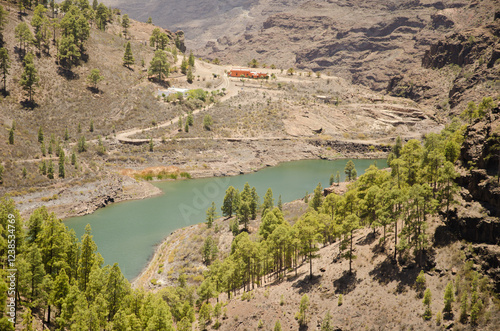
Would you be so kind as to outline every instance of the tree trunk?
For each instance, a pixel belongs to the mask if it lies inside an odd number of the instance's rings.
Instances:
[[[395,245],[394,249],[395,249],[394,254],[394,258],[396,261],[397,254],[396,256],[397,252],[397,226],[398,222],[396,218],[395,225]]]
[[[312,259],[311,244],[310,247],[309,257],[310,267],[310,279],[312,280],[313,275],[312,272]]]
[[[352,251],[353,237],[353,233],[351,230],[350,246],[349,263],[349,273],[352,273]]]
[[[50,324],[50,318],[51,312],[51,308],[50,304],[48,304],[47,315],[47,320],[46,322],[49,326]]]

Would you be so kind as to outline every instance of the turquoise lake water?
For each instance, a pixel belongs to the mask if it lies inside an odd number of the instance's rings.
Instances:
[[[214,200],[219,214],[225,192],[229,186],[233,186],[241,191],[246,181],[251,187],[255,186],[262,202],[263,197],[268,187],[272,188],[276,205],[280,194],[283,202],[289,202],[303,197],[306,191],[311,193],[319,182],[324,187],[328,187],[330,175],[340,171],[342,182],[345,177],[343,170],[348,160],[303,160],[284,163],[277,166],[263,169],[257,172],[231,177],[222,177],[160,182],[153,183],[163,191],[163,195],[142,200],[130,201],[114,204],[98,210],[94,214],[64,220],[67,226],[74,229],[78,237],[82,236],[86,224],[90,224],[95,241],[106,264],[118,263],[125,277],[130,280],[136,277],[146,265],[154,252],[155,246],[176,229],[205,221],[206,210]],[[373,160],[359,159],[354,161],[359,176],[374,162],[380,169],[387,166],[386,159]]]

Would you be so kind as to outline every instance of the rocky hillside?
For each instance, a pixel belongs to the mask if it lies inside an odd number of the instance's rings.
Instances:
[[[167,0],[153,0],[146,2],[138,2],[130,0],[105,0],[104,3],[121,9],[133,18],[145,22],[150,16],[154,23],[165,28],[176,30],[183,30],[188,38],[186,43],[189,48],[198,48],[205,45],[208,40],[215,40],[221,36],[228,36],[232,37],[245,31],[258,31],[265,20],[268,16],[295,8],[306,0],[281,1],[277,0],[261,0],[257,1],[245,0],[227,0],[223,1],[213,0],[196,1],[192,0],[181,1]]]
[[[495,14],[500,5],[498,1],[413,1],[341,1],[313,1],[305,2],[295,9],[269,16],[258,31],[249,30],[243,32],[237,37],[221,37],[209,43],[198,53],[211,59],[218,58],[228,62],[245,65],[253,58],[268,66],[272,64],[285,69],[291,67],[338,75],[380,91],[386,91],[390,94],[409,97],[417,101],[423,101],[446,110],[459,104],[465,91],[473,86],[478,86],[484,91],[492,88],[491,76],[498,76],[498,24]]]

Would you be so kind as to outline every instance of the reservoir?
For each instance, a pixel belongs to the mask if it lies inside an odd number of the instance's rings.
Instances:
[[[68,227],[74,229],[79,239],[83,235],[86,224],[91,224],[93,238],[98,247],[98,252],[103,256],[105,263],[112,265],[117,261],[126,279],[133,280],[140,273],[154,253],[155,245],[159,244],[165,237],[178,228],[204,222],[207,208],[215,201],[218,215],[222,216],[220,208],[227,188],[232,186],[241,191],[246,181],[252,187],[256,187],[261,203],[268,187],[272,189],[276,206],[280,194],[284,203],[303,198],[306,192],[312,193],[319,182],[323,188],[329,186],[330,175],[340,172],[342,182],[345,178],[344,169],[348,160],[343,159],[334,161],[320,160],[305,160],[289,162],[263,169],[257,172],[231,177],[219,177],[185,180],[157,182],[153,183],[163,191],[163,195],[142,200],[130,201],[110,205],[89,215],[67,219],[65,223]],[[358,159],[353,161],[359,177],[372,163],[381,168],[387,167],[386,159],[372,160]]]

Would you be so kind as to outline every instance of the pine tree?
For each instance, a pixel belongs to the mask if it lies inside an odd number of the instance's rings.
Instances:
[[[213,124],[213,122],[212,118],[210,114],[206,114],[204,117],[203,124],[204,129],[208,131],[210,131]]]
[[[191,50],[188,61],[188,63],[190,67],[194,67],[195,63],[195,58]]]
[[[223,212],[223,216],[230,217],[231,217],[233,213],[237,210],[239,197],[238,196],[239,194],[237,190],[232,186],[230,186],[226,191],[226,193],[224,198],[223,205],[221,208],[222,212]]]
[[[149,145],[149,151],[152,152],[154,151],[154,143],[152,138],[150,138]]]
[[[166,54],[163,50],[159,50],[155,51],[154,56],[150,63],[150,67],[148,71],[148,74],[152,76],[157,74],[158,82],[160,82],[163,80],[163,76],[168,77],[169,69],[169,64],[167,60]]]
[[[346,254],[345,257],[349,259],[349,273],[352,273],[352,260],[356,258],[355,257],[353,253],[353,235],[355,230],[361,228],[359,224],[359,218],[358,216],[354,214],[349,214],[351,215],[347,216],[343,224],[342,225],[344,234],[346,239],[350,241],[350,246],[349,250]]]
[[[310,266],[310,280],[313,276],[312,269],[312,259],[320,257],[316,253],[319,249],[316,244],[321,240],[321,235],[317,231],[319,226],[318,219],[318,214],[314,211],[306,213],[294,226],[298,231],[299,239],[302,245],[302,253],[308,257]]]
[[[24,331],[33,331],[33,318],[31,309],[28,307],[22,316],[23,316],[22,326]]]
[[[248,225],[250,218],[250,212],[249,203],[246,201],[241,201],[241,203],[239,205],[238,212],[237,212],[239,220],[240,223],[244,224],[244,229],[247,230],[248,230]]]
[[[152,19],[150,16],[147,21],[148,24],[152,24],[153,22],[152,23]]]
[[[130,42],[127,42],[123,59],[123,65],[127,67],[128,68],[135,63],[135,60],[132,54]]]
[[[57,56],[62,66],[70,69],[75,64],[77,64],[81,57],[81,53],[75,40],[74,35],[71,34],[66,36],[62,36],[59,42],[58,52]]]
[[[9,138],[8,140],[9,144],[13,145],[14,143],[14,130],[11,126],[11,129],[9,131]]]
[[[430,320],[432,317],[432,312],[430,307],[431,301],[431,292],[429,288],[425,290],[424,296],[423,303],[425,307],[425,311],[423,317],[426,320]]]
[[[467,291],[464,291],[461,297],[460,304],[460,322],[464,324],[467,323],[468,315],[467,313],[468,299]]]
[[[419,295],[420,298],[422,294],[423,293],[426,286],[426,283],[425,274],[423,270],[422,269],[416,279],[416,284],[417,292]]]
[[[49,160],[48,168],[47,171],[47,175],[49,179],[54,179],[54,167],[52,161],[53,160]]]
[[[3,184],[3,175],[4,169],[3,165],[0,164],[0,184]]]
[[[212,204],[208,209],[206,212],[206,219],[207,227],[210,228],[211,228],[214,221],[217,216],[216,213],[216,209],[215,204],[213,201]]]
[[[162,32],[161,31],[159,28],[154,28],[150,37],[150,45],[151,47],[155,47],[155,50],[158,50],[160,46],[160,36]]]
[[[332,318],[333,318],[329,311],[328,310],[325,316],[321,325],[321,331],[334,331],[334,327],[333,325]]]
[[[96,17],[95,17],[97,25],[99,29],[104,31],[106,29],[108,18],[108,8],[102,3],[101,3],[97,6],[96,11]]]
[[[352,160],[349,160],[346,165],[344,171],[347,176],[347,180],[350,181],[354,179],[355,178],[353,172],[355,170],[355,166]]]
[[[403,148],[402,140],[400,136],[399,135],[396,139],[395,145],[393,147],[392,151],[396,159],[401,157],[402,148]]]
[[[41,165],[40,166],[40,173],[43,175],[47,175],[47,165],[45,161],[42,161]]]
[[[452,304],[454,301],[453,284],[450,280],[447,285],[445,290],[444,297],[444,305],[443,312],[448,313],[446,314],[451,314],[452,308]]]
[[[300,326],[306,326],[308,321],[308,317],[307,313],[309,309],[309,298],[306,293],[304,294],[301,299],[300,303],[299,310],[297,317]]]
[[[71,164],[74,166],[76,166],[76,154],[73,152],[71,156]]]
[[[281,195],[279,195],[277,206],[280,211],[282,211],[283,207]]]
[[[274,330],[272,331],[282,331],[281,325],[279,320],[277,321],[276,322],[274,328]]]
[[[0,34],[1,36],[4,27],[7,22],[8,13],[0,4]]]
[[[339,186],[340,182],[340,171],[337,171],[336,178],[337,186]]]
[[[27,46],[31,43],[33,39],[33,35],[27,23],[25,22],[21,22],[16,26],[15,31],[15,36],[16,38],[19,42],[19,48],[22,54],[25,54],[27,50]]]
[[[68,141],[70,137],[69,136],[69,132],[67,128],[65,130],[64,136],[64,140],[67,141]]]
[[[87,80],[89,84],[92,84],[94,89],[98,90],[97,85],[98,83],[104,79],[104,77],[100,74],[100,70],[98,69],[92,69],[90,73],[87,77]]]
[[[187,77],[186,75],[187,81],[187,82],[191,84],[192,82],[193,84],[194,78],[194,74],[193,76],[192,70],[190,67],[187,72]]]
[[[29,270],[28,275],[30,283],[31,292],[29,296],[31,302],[36,301],[38,297],[38,293],[40,292],[43,279],[46,273],[44,267],[40,250],[37,245],[32,245],[28,251],[26,258],[29,265]]]
[[[38,132],[38,141],[39,143],[43,143],[44,139],[44,136],[42,127],[40,125]]]
[[[84,136],[81,136],[81,137],[78,142],[78,147],[77,149],[79,153],[85,152],[87,150],[86,141]]]
[[[59,312],[62,310],[62,306],[70,290],[69,278],[66,273],[64,269],[60,269],[58,276],[55,279],[53,285],[53,289],[51,293],[50,292],[50,297],[49,301],[50,301],[52,305],[56,306]]]
[[[262,216],[264,216],[266,212],[272,210],[274,206],[274,202],[272,189],[270,188],[268,188],[264,197],[264,201],[262,207]]]
[[[317,210],[321,207],[322,201],[322,190],[321,183],[318,183],[317,187],[315,188],[313,197],[310,203],[310,205],[314,210],[319,211]]]
[[[185,57],[185,55],[181,63],[181,73],[185,75],[187,74],[188,70],[188,62]]]
[[[37,85],[39,81],[39,77],[36,69],[33,62],[33,53],[28,53],[24,59],[24,70],[21,76],[20,84],[24,90],[28,92],[29,102],[33,102],[34,89]]]
[[[128,33],[128,29],[130,26],[130,20],[128,14],[124,14],[122,19],[122,23],[121,23],[124,30],[123,33],[126,35]]]
[[[117,263],[114,264],[110,271],[106,282],[105,293],[105,297],[108,304],[108,321],[113,319],[119,310],[125,297],[130,291],[130,285],[124,277]]]
[[[81,254],[79,262],[78,273],[78,279],[79,287],[81,291],[86,291],[89,282],[91,270],[93,265],[96,260],[96,256],[97,246],[93,240],[93,236],[91,234],[91,228],[88,223],[85,228],[85,232],[81,240]]]
[[[6,88],[7,76],[9,72],[10,64],[10,59],[8,54],[8,50],[6,48],[2,47],[1,49],[0,47],[0,75],[2,75],[3,86],[3,90],[4,94],[7,92]]]
[[[65,165],[64,167],[65,159],[65,154],[61,147],[61,149],[59,153],[59,178],[65,178]]]

